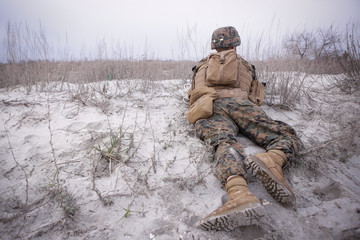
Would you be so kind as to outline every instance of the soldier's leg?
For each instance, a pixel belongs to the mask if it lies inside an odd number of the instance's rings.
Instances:
[[[243,161],[246,157],[242,146],[236,140],[236,136],[238,132],[238,128],[234,122],[215,104],[214,109],[214,115],[207,119],[198,120],[195,125],[196,131],[196,135],[207,144],[213,147],[215,151],[215,160],[216,162],[215,175],[224,186],[228,177],[234,175],[239,175],[246,178],[246,173],[243,166]]]
[[[233,107],[230,116],[232,116],[238,124],[239,130],[268,151],[265,153],[260,153],[247,157],[244,162],[248,171],[249,171],[264,184],[265,187],[271,196],[279,202],[288,205],[296,205],[296,200],[295,195],[290,186],[286,181],[282,172],[282,168],[288,161],[288,159],[294,157],[300,149],[301,145],[301,141],[296,135],[295,130],[289,125],[280,121],[275,121],[268,117],[262,109],[249,101],[243,100],[245,101],[238,101],[237,105]]]
[[[274,120],[267,116],[265,112],[258,106],[247,100],[241,100],[229,110],[229,114],[236,122],[239,127],[240,132],[248,137],[259,145],[267,150],[279,150],[285,153],[287,158],[290,159],[294,157],[299,151],[302,145],[301,141],[297,136],[295,130],[289,125],[283,122]]]
[[[216,149],[215,156],[216,166],[215,173],[218,178],[225,187],[228,195],[228,200],[224,205],[218,208],[197,223],[197,226],[205,230],[223,230],[230,231],[239,226],[245,226],[257,224],[260,218],[264,216],[264,210],[262,205],[256,197],[248,188],[245,176],[246,174],[243,167],[244,151],[241,145],[237,143],[235,137],[238,132],[238,128],[231,118],[223,111],[220,103],[216,99],[214,110],[214,114],[211,118],[198,121],[195,125],[198,137],[212,146]]]

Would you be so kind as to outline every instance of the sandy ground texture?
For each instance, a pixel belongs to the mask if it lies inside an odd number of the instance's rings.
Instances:
[[[185,121],[186,104],[183,100],[185,80],[155,81],[140,80],[124,81],[110,81],[85,84],[50,83],[0,90],[1,125],[0,132],[0,239],[11,239],[189,239],[360,239],[360,136],[359,132],[360,98],[356,94],[348,95],[333,87],[317,76],[310,76],[302,91],[300,104],[290,109],[264,105],[263,108],[272,118],[290,123],[298,132],[305,146],[299,157],[285,169],[285,175],[297,196],[297,210],[282,207],[270,197],[262,185],[253,178],[249,177],[249,188],[258,198],[271,202],[265,209],[267,213],[258,226],[240,227],[231,232],[205,232],[194,227],[196,222],[220,206],[225,193],[211,171],[213,167],[211,150],[195,137],[193,127]],[[239,139],[248,154],[264,151],[240,135]]]

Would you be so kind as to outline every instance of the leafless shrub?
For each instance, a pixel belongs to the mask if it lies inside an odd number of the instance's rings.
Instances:
[[[302,32],[296,32],[287,37],[285,41],[284,42],[284,47],[288,52],[289,53],[295,56],[299,56],[301,61],[302,60],[311,55],[311,52],[316,41],[313,33],[308,31],[303,30]]]
[[[359,78],[360,66],[360,41],[359,22],[348,24],[345,33],[341,33],[332,26],[327,29],[319,29],[316,31],[310,31],[304,30],[300,32],[297,32],[285,38],[284,42],[284,46],[287,51],[288,56],[292,56],[298,59],[301,66],[307,73],[316,74],[336,75],[328,79],[333,81],[335,86],[339,87],[343,90],[350,92],[359,90],[360,82]]]
[[[304,90],[304,84],[305,80],[309,75],[305,70],[306,63],[293,58],[281,57],[273,59],[269,59],[265,61],[257,61],[252,63],[256,65],[258,79],[262,82],[266,84],[266,92],[265,103],[269,105],[274,105],[289,109],[295,106],[299,101],[302,94]]]
[[[360,90],[360,34],[359,30],[360,24],[359,22],[347,26],[347,29],[344,41],[346,44],[346,49],[343,54],[339,57],[337,59],[340,66],[343,74],[337,76],[333,79],[335,80],[334,84],[344,91],[351,93],[352,92]]]
[[[62,83],[66,82],[75,83],[87,83],[106,80],[124,80],[137,79],[156,80],[179,79],[189,79],[191,76],[191,69],[194,63],[186,61],[180,62],[155,60],[149,61],[109,60],[107,61],[96,61],[60,62],[38,61],[19,63],[0,64],[0,87],[8,87],[16,85],[30,85],[45,82],[58,82]]]
[[[179,43],[177,47],[181,55],[172,57],[178,61],[166,61],[156,59],[151,47],[146,42],[144,53],[138,58],[133,56],[134,48],[118,45],[116,50],[107,45],[105,40],[99,42],[92,60],[81,59],[76,61],[69,59],[70,53],[64,53],[62,48],[60,55],[68,57],[55,61],[50,59],[56,53],[46,38],[46,32],[40,23],[38,31],[32,31],[27,24],[9,22],[6,36],[3,41],[5,57],[0,65],[0,87],[8,87],[19,84],[26,85],[53,82],[87,83],[114,79],[126,81],[130,79],[143,79],[140,87],[143,92],[153,89],[151,81],[169,79],[190,79],[192,74],[191,69],[195,62],[185,60],[192,56],[191,51],[195,54],[196,58],[201,58],[207,54],[205,48],[199,45],[200,41],[196,26],[189,27],[183,32],[179,33]],[[338,74],[334,84],[345,90],[353,91],[359,89],[359,42],[358,23],[348,26],[346,34],[342,34],[332,26],[327,29],[319,29],[315,31],[304,30],[287,33],[280,45],[264,38],[266,34],[262,34],[259,40],[255,43],[248,43],[248,55],[254,56],[259,75],[264,78],[260,80],[268,83],[268,88],[272,95],[267,103],[274,104],[274,96],[279,94],[280,104],[290,100],[295,102],[301,90],[294,90],[294,96],[284,96],[295,86],[301,87],[303,78],[295,79],[293,73],[286,74],[278,72],[304,72],[308,74]],[[134,91],[133,86],[129,86],[129,92]]]
[[[104,41],[100,42],[98,48],[97,59],[89,61],[84,59],[75,61],[68,58],[64,59],[53,60],[55,55],[52,45],[47,40],[45,31],[40,23],[39,31],[32,31],[27,24],[8,22],[7,34],[3,40],[3,51],[4,55],[0,67],[0,87],[8,87],[16,85],[31,85],[43,82],[55,82],[87,83],[106,80],[144,79],[149,80],[182,79],[188,79],[191,75],[191,68],[194,63],[190,61],[170,61],[158,60],[154,58],[154,54],[150,54],[145,51],[141,59],[138,60],[131,56],[127,58],[120,57],[116,59],[110,57],[109,48]],[[70,56],[69,52],[61,55]]]
[[[360,61],[359,49],[360,45],[359,39],[358,24],[348,25],[346,34],[344,36],[332,26],[327,29],[319,29],[315,31],[304,30],[292,33],[284,37],[282,45],[285,51],[284,52],[278,51],[269,52],[264,60],[252,62],[256,65],[259,80],[267,84],[267,97],[264,101],[270,105],[279,105],[283,107],[292,107],[299,101],[301,94],[305,91],[304,86],[305,78],[311,76],[311,74],[323,74],[336,86],[349,92],[358,91],[360,83],[359,77]],[[256,44],[260,47],[260,44]]]

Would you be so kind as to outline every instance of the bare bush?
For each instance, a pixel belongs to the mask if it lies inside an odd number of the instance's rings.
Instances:
[[[189,79],[191,75],[191,67],[195,64],[190,61],[167,61],[155,59],[153,54],[149,54],[146,47],[141,60],[137,60],[132,56],[124,58],[123,48],[118,51],[120,55],[115,58],[109,54],[109,48],[104,41],[100,42],[96,52],[98,58],[90,61],[86,60],[81,60],[75,61],[68,58],[54,61],[54,53],[52,45],[46,40],[46,33],[41,24],[38,31],[32,31],[27,24],[15,23],[8,22],[7,34],[3,41],[4,51],[3,62],[0,66],[0,87],[8,87],[16,85],[32,85],[45,82],[57,82],[86,83],[98,81],[118,79],[118,80],[129,79],[163,80],[166,79]],[[70,56],[70,53],[62,53],[60,55]]]
[[[257,73],[258,77],[261,82],[266,83],[266,94],[265,103],[269,105],[273,105],[288,109],[294,107],[299,101],[302,94],[304,90],[304,84],[305,80],[308,75],[304,69],[305,62],[296,60],[283,58],[285,59],[276,59],[269,61],[254,62],[257,66]]]
[[[106,80],[138,79],[155,80],[178,79],[189,79],[191,76],[191,68],[195,63],[188,61],[177,62],[173,61],[149,60],[134,61],[126,60],[108,60],[106,61],[88,61],[66,62],[35,61],[20,63],[0,64],[0,87],[8,87],[16,85],[31,85],[43,82],[54,82],[87,83]]]
[[[339,87],[344,91],[351,93],[351,92],[360,90],[360,33],[359,31],[360,23],[356,23],[347,26],[347,29],[344,42],[346,43],[346,51],[338,58],[338,62],[342,70],[343,74],[339,75],[335,77],[335,85]]]
[[[291,54],[295,56],[299,55],[300,59],[301,60],[302,60],[306,57],[310,56],[311,53],[310,53],[316,41],[312,32],[310,32],[303,30],[302,32],[294,33],[285,39],[284,44],[284,48]]]
[[[345,35],[340,34],[335,28],[331,27],[327,29],[319,29],[316,31],[311,31],[305,30],[287,35],[283,40],[284,54],[280,53],[270,52],[265,60],[253,62],[257,67],[258,78],[267,85],[267,92],[265,102],[270,105],[279,105],[286,108],[293,107],[300,99],[305,90],[304,85],[305,78],[313,74],[321,74],[326,76],[330,82],[332,80],[334,86],[339,87],[343,90],[350,92],[358,91],[360,84],[360,56],[359,52],[360,44],[359,39],[358,24],[348,25],[347,31]]]
[[[188,27],[183,36],[179,36],[179,49],[182,54],[174,61],[168,61],[155,59],[154,54],[146,42],[144,52],[140,58],[133,58],[134,50],[118,45],[116,50],[111,49],[104,40],[99,42],[96,51],[97,58],[90,60],[72,60],[68,58],[55,61],[50,58],[55,55],[52,45],[46,41],[46,33],[40,23],[38,31],[31,31],[27,24],[15,23],[8,23],[7,35],[4,39],[5,52],[4,63],[0,65],[0,87],[8,87],[16,85],[23,85],[30,86],[41,83],[56,82],[87,83],[106,80],[118,80],[143,79],[142,90],[146,91],[151,88],[148,81],[170,79],[191,79],[191,68],[196,62],[184,60],[193,51],[198,59],[206,51],[199,45],[196,26]],[[256,56],[255,62],[260,76],[260,80],[266,82],[270,93],[269,104],[293,105],[299,97],[303,79],[302,73],[309,74],[336,74],[334,85],[351,92],[359,90],[359,71],[360,67],[358,22],[348,26],[346,33],[342,34],[332,26],[327,29],[320,29],[316,31],[302,30],[287,34],[280,45],[269,38],[266,42],[262,35],[256,43],[248,43],[248,55]],[[71,53],[61,52],[58,56],[71,56]]]

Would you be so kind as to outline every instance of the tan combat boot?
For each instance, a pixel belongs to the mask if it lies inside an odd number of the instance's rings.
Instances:
[[[258,199],[251,193],[247,186],[246,180],[240,176],[230,176],[225,187],[228,195],[228,201],[221,207],[217,209],[209,215],[199,221],[197,225],[204,230],[211,231],[209,230],[222,231],[231,231],[237,227],[240,226],[257,225],[259,219],[264,216],[264,210],[262,205]]]
[[[257,179],[261,181],[268,192],[274,199],[281,203],[285,205],[295,206],[296,200],[295,195],[283,176],[282,167],[286,159],[285,153],[279,150],[270,150],[265,153],[260,153],[247,157],[244,162],[246,167]]]

